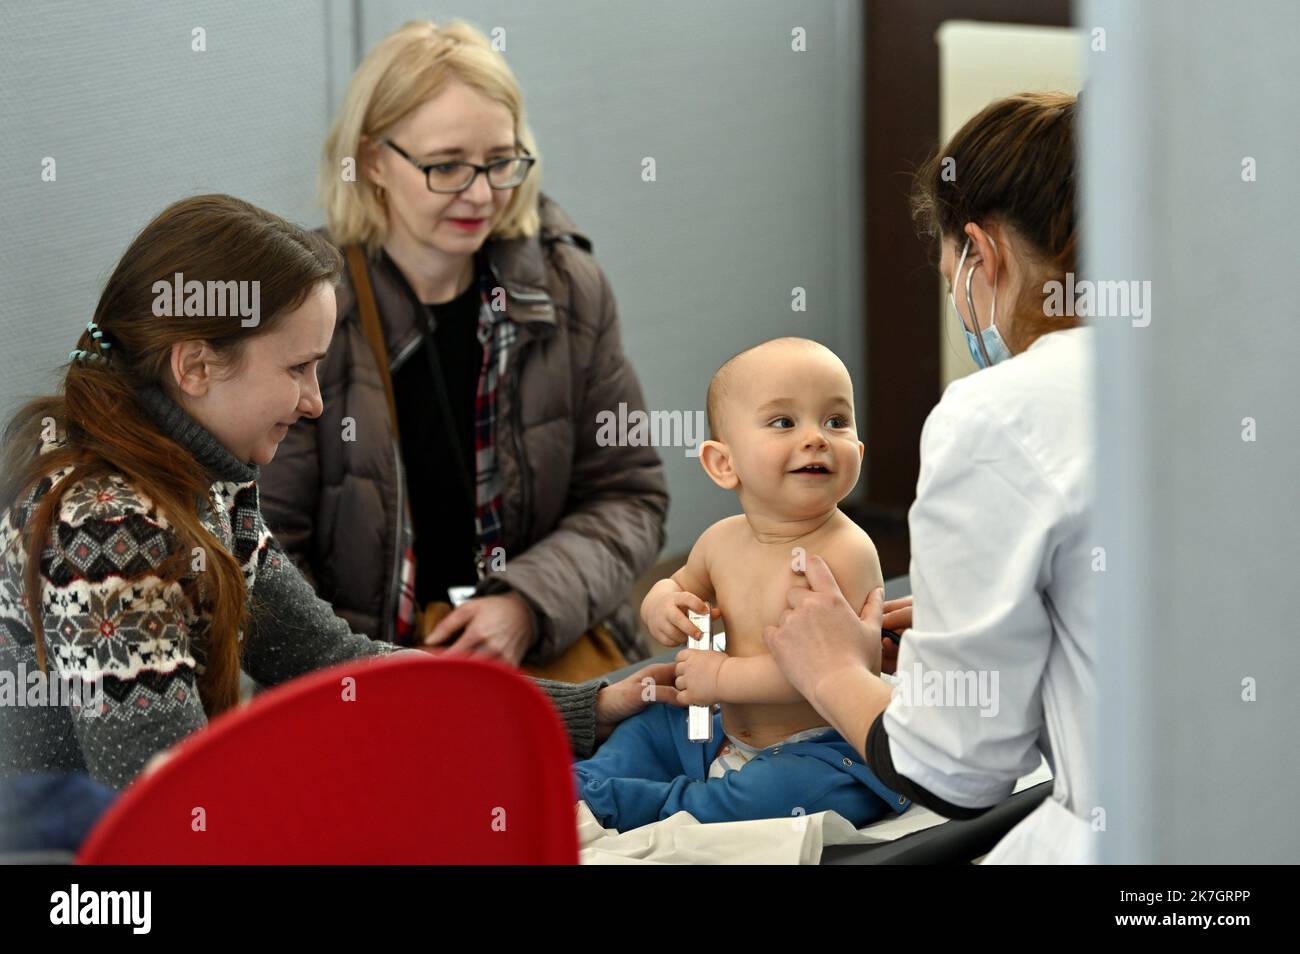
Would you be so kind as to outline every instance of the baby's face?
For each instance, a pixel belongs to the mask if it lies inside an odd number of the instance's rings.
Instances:
[[[725,438],[746,510],[752,504],[791,520],[811,516],[837,505],[853,488],[859,477],[864,446],[858,439],[853,412],[851,379],[842,364],[830,353],[794,347],[763,349],[749,357],[725,408]]]

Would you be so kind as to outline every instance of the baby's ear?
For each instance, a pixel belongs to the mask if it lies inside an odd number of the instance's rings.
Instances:
[[[702,466],[711,479],[722,489],[731,490],[738,485],[738,477],[733,468],[729,451],[724,443],[712,440],[701,443],[699,457]]]

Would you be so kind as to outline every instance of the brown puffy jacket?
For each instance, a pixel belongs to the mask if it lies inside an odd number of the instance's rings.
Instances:
[[[553,201],[541,196],[541,234],[526,239],[488,240],[489,259],[507,298],[506,313],[520,328],[499,386],[496,443],[503,480],[504,570],[492,571],[478,584],[478,595],[515,590],[535,609],[540,635],[523,662],[538,665],[554,659],[590,626],[605,621],[629,660],[647,655],[637,636],[637,613],[626,600],[636,578],[651,566],[664,543],[668,498],[660,459],[654,447],[598,447],[596,417],[601,410],[644,409],[641,386],[622,349],[619,323],[609,283],[591,254],[591,244]],[[337,292],[338,316],[333,342],[317,370],[325,409],[317,420],[302,419],[289,431],[271,464],[261,467],[259,485],[265,521],[319,593],[357,632],[392,641],[397,593],[399,517],[407,489],[382,383],[359,318],[354,291],[346,271]],[[425,319],[419,304],[400,282],[372,260],[369,269],[392,369],[418,346]],[[353,440],[342,440],[346,417],[354,419]]]

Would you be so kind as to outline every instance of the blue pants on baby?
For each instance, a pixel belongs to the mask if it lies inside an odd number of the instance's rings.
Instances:
[[[702,823],[799,816],[831,810],[859,828],[891,811],[902,813],[911,803],[883,785],[839,733],[830,728],[813,739],[776,744],[760,751],[740,769],[709,779],[709,768],[725,740],[721,713],[714,713],[713,740],[707,744],[687,740],[687,708],[657,702],[621,723],[593,756],[573,765],[578,800],[585,801],[602,827],[625,831],[686,811]]]

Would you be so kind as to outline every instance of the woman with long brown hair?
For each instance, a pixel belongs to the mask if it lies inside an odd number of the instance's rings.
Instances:
[[[316,371],[333,337],[340,256],[328,242],[244,201],[210,194],[175,202],[144,228],[121,257],[71,355],[59,393],[33,401],[18,411],[5,432],[0,490],[0,671],[80,679],[103,691],[91,712],[76,703],[0,707],[0,736],[6,740],[0,778],[36,772],[85,772],[114,789],[128,784],[152,756],[238,703],[240,667],[266,686],[333,663],[400,650],[354,632],[313,591],[267,529],[259,508],[258,475],[295,423],[323,413]],[[644,705],[636,679],[613,687],[540,683],[561,712],[576,752],[583,755],[617,720]],[[671,665],[636,674],[669,682]],[[670,702],[675,690],[658,685],[655,697]]]

